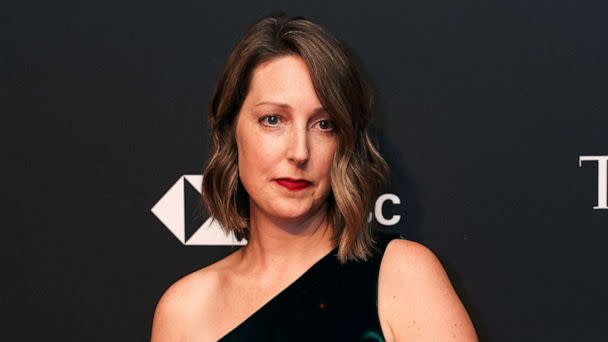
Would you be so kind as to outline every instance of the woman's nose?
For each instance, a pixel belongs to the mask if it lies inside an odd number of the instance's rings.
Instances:
[[[306,129],[297,128],[292,130],[288,148],[287,157],[291,163],[300,165],[305,163],[309,160],[310,153],[308,143],[309,145],[308,133]]]

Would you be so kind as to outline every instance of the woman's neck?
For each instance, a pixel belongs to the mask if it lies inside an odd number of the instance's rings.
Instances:
[[[249,223],[250,237],[248,244],[241,249],[241,264],[249,271],[259,274],[278,274],[293,271],[297,273],[299,269],[308,267],[328,253],[333,249],[332,228],[327,219],[327,208],[324,204],[319,210],[308,217],[301,220],[283,220],[269,216],[252,206],[250,212],[250,219]]]

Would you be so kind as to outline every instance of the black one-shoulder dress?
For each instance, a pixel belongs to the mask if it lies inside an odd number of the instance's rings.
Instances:
[[[219,340],[223,342],[232,341],[385,341],[380,325],[377,308],[377,287],[380,263],[386,247],[391,240],[401,238],[400,234],[375,229],[376,253],[365,262],[352,261],[342,265],[337,258],[337,247],[318,261],[296,280],[235,328]]]

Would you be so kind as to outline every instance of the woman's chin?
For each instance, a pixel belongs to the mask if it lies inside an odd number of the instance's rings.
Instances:
[[[271,215],[278,219],[289,221],[302,221],[308,219],[315,213],[312,211],[310,206],[294,206],[292,207],[275,208],[271,211]]]
[[[319,213],[319,209],[322,207],[312,199],[284,199],[282,198],[267,202],[260,206],[256,206],[260,211],[264,215],[275,220],[290,222],[303,222],[310,219]]]

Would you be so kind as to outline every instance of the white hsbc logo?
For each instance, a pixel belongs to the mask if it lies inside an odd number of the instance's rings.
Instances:
[[[177,181],[161,198],[153,207],[151,211],[169,230],[183,245],[244,245],[248,242],[245,240],[238,242],[233,234],[226,235],[217,221],[207,218],[201,226],[191,235],[187,237],[186,193],[185,189],[192,188],[200,194],[202,190],[202,175],[183,175]],[[401,200],[396,194],[387,193],[378,197],[375,203],[373,213],[369,214],[368,222],[375,216],[379,224],[386,226],[391,226],[395,225],[401,221],[402,215],[397,214],[393,214],[387,217],[383,211],[384,207],[401,205]],[[397,212],[403,211],[397,208]]]
[[[182,244],[187,245],[243,245],[247,243],[244,239],[239,243],[234,235],[226,235],[217,221],[207,218],[203,224],[197,229],[195,233],[188,237],[186,235],[186,196],[185,191],[186,187],[192,187],[200,194],[202,190],[202,175],[183,175],[178,180],[151,209],[152,213],[157,217]]]
[[[592,207],[595,209],[608,209],[608,156],[579,156],[579,167],[581,167],[583,162],[588,161],[592,161],[597,162],[598,178],[597,185],[598,183],[598,202],[597,206]]]

